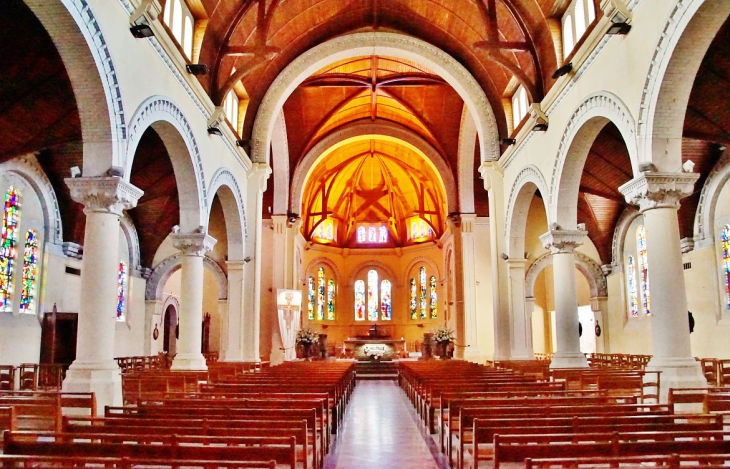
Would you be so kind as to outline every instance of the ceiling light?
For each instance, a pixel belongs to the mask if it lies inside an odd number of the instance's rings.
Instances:
[[[516,143],[516,139],[512,138],[505,138],[501,140],[501,143],[504,145],[513,145]]]
[[[212,126],[207,128],[207,132],[211,135],[215,135],[222,136],[222,131],[217,127],[212,127]]]
[[[148,24],[138,24],[138,25],[134,25],[130,28],[131,34],[136,38],[146,38],[154,36],[154,33]]]
[[[612,23],[608,30],[607,30],[606,34],[613,35],[624,35],[628,33],[631,29],[631,25],[624,23]]]
[[[196,76],[205,75],[209,72],[208,67],[206,64],[187,64],[186,67],[187,72],[191,74]]]
[[[572,62],[569,63],[557,69],[552,76],[553,79],[556,79],[565,75],[566,75],[572,71],[573,67]]]

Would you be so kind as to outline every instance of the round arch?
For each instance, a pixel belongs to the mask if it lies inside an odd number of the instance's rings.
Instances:
[[[616,96],[606,91],[589,95],[577,107],[573,113],[561,139],[557,157],[554,164],[549,195],[550,203],[550,218],[563,229],[575,229],[577,225],[577,203],[582,172],[590,150],[596,138],[603,128],[610,122],[616,126],[621,134],[628,151],[634,175],[638,174],[638,153],[635,122],[626,105]]]
[[[152,127],[162,140],[168,152],[174,171],[180,202],[180,227],[183,232],[190,232],[202,226],[207,226],[208,204],[202,160],[192,129],[181,110],[170,99],[160,96],[153,96],[146,99],[138,108],[130,121],[126,155],[123,163],[125,180],[129,182],[134,157],[141,138],[147,128]]]
[[[575,250],[575,266],[581,272],[588,282],[590,290],[591,298],[604,297],[608,296],[606,279],[598,263],[588,256],[581,252]],[[553,258],[550,252],[544,254],[535,260],[526,273],[525,284],[525,296],[529,298],[534,297],[534,290],[535,282],[540,272],[553,263]]]
[[[360,264],[354,269],[349,281],[348,286],[353,286],[356,280],[366,278],[362,274],[368,270],[373,269],[379,269],[387,275],[386,279],[390,280],[394,287],[398,287],[402,286],[395,272],[387,265],[381,262],[370,260],[372,261],[367,261]]]
[[[424,263],[430,267],[432,274],[436,276],[438,282],[443,283],[444,279],[436,263],[431,258],[424,256],[418,256],[410,261],[405,269],[402,281],[402,285],[408,285],[410,280],[410,272],[416,265],[420,263]],[[449,251],[449,255],[452,253]]]
[[[130,276],[135,271],[139,272],[141,265],[140,259],[141,259],[138,234],[135,226],[129,215],[125,212],[120,218],[120,227],[125,238],[129,249],[130,258],[129,261],[129,272]]]
[[[447,213],[457,212],[456,195],[456,187],[453,175],[447,163],[435,149],[411,130],[394,123],[380,120],[375,122],[357,122],[347,125],[324,138],[313,147],[301,160],[295,170],[292,180],[290,212],[299,213],[302,203],[304,188],[312,170],[321,156],[328,154],[330,150],[349,140],[359,138],[374,138],[383,137],[396,140],[417,152],[428,161],[429,161],[440,177],[445,192],[447,203]]]
[[[147,281],[145,295],[145,300],[150,301],[162,301],[164,286],[173,273],[180,269],[182,265],[182,254],[178,253],[167,258],[161,262],[155,267]],[[217,263],[204,255],[203,260],[204,266],[212,272],[218,284],[219,296],[219,300],[228,300],[228,281],[226,275]]]
[[[695,216],[694,225],[694,231],[693,235],[696,243],[705,243],[699,247],[713,245],[715,237],[715,215],[717,203],[720,194],[727,181],[730,180],[730,153],[726,150],[710,172],[702,188],[699,202]]]
[[[209,219],[214,198],[217,194],[222,206],[226,225],[228,243],[228,259],[232,261],[240,261],[244,259],[245,245],[245,239],[247,236],[247,225],[242,194],[235,178],[231,172],[225,168],[219,168],[214,175],[210,184],[210,193],[213,195],[207,208],[207,219]]]
[[[438,48],[422,40],[401,34],[386,32],[366,32],[350,34],[329,40],[305,52],[289,64],[277,77],[267,91],[257,112],[252,134],[252,161],[268,164],[270,159],[270,147],[271,137],[277,117],[285,102],[298,85],[318,70],[337,61],[362,56],[380,55],[394,57],[417,62],[429,68],[448,82],[460,96],[470,111],[478,129],[482,160],[496,160],[500,157],[498,131],[495,116],[484,92],[472,75],[457,60]]]
[[[63,62],[74,92],[80,121],[83,144],[83,174],[89,177],[105,175],[111,166],[121,166],[124,144],[127,134],[126,124],[120,89],[115,67],[104,36],[92,9],[86,0],[23,0],[39,20],[50,36]]]
[[[527,218],[531,202],[535,192],[539,190],[543,200],[549,226],[551,222],[549,208],[547,199],[548,195],[546,182],[540,170],[535,165],[528,165],[520,171],[512,187],[507,207],[506,226],[507,255],[511,258],[522,259],[524,255],[525,235]]]
[[[632,206],[627,206],[621,214],[616,224],[612,241],[612,272],[617,272],[623,269],[623,257],[625,237],[632,223],[640,214],[636,207]]]
[[[683,126],[694,79],[688,81],[687,76],[695,77],[710,45],[722,25],[730,14],[730,3],[725,0],[675,0],[658,41],[642,92],[638,132],[642,155],[640,160],[652,162],[659,171],[674,172],[681,172]]]
[[[305,276],[304,285],[306,285],[306,279],[311,276],[316,276],[315,274],[316,270],[319,266],[323,265],[329,268],[334,274],[335,282],[339,284],[343,279],[337,266],[333,261],[328,258],[320,256],[314,259],[310,262],[305,270]],[[350,285],[348,284],[340,285],[341,286],[346,287]]]

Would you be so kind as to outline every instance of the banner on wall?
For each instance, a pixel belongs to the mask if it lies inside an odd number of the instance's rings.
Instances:
[[[296,359],[296,333],[301,327],[301,312],[302,292],[299,290],[293,290],[277,289],[277,306],[280,331],[284,352],[284,357],[285,361],[290,361]]]

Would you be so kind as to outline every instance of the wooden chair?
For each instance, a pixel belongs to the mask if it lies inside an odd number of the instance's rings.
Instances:
[[[21,390],[36,390],[38,381],[38,364],[21,364],[19,368],[19,375],[20,379],[19,388]]]
[[[10,365],[2,365],[0,368],[0,390],[13,390],[15,386],[15,367]]]

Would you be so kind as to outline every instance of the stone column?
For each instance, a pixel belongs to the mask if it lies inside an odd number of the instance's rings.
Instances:
[[[98,409],[103,410],[105,405],[121,405],[121,379],[118,366],[114,359],[114,340],[116,319],[117,281],[119,261],[119,219],[123,210],[135,207],[143,192],[118,177],[66,178],[73,200],[84,205],[84,212],[86,216],[78,321],[76,359],[70,367],[63,384],[63,390],[67,392],[95,392]]]
[[[508,272],[508,279],[511,330],[511,359],[518,360],[530,360],[534,359],[534,354],[532,345],[531,328],[531,315],[532,309],[528,311],[525,297],[525,276],[527,259],[509,259],[506,261]],[[531,306],[534,310],[534,299]]]
[[[556,350],[551,361],[551,368],[579,368],[588,366],[586,358],[580,350],[580,342],[577,291],[575,273],[574,249],[582,243],[588,232],[581,230],[562,230],[555,226],[539,237],[545,248],[551,251],[553,259],[553,268],[556,326]]]
[[[692,355],[687,319],[687,302],[677,213],[680,199],[692,193],[698,174],[692,173],[670,173],[646,172],[618,188],[624,194],[628,203],[638,205],[644,219],[650,286],[650,310],[652,314],[653,357],[646,369],[661,371],[661,401],[666,402],[669,388],[686,387],[705,387],[707,384],[699,364]]]
[[[609,328],[606,320],[608,309],[608,297],[595,297],[590,299],[591,309],[593,311],[596,325],[601,327],[601,336],[596,338],[596,353],[610,353]]]
[[[181,286],[179,326],[179,339],[177,345],[177,352],[171,367],[172,371],[185,370],[207,370],[206,361],[201,352],[202,344],[203,298],[204,267],[203,258],[206,252],[210,251],[216,243],[215,239],[205,233],[172,233],[172,239],[174,247],[182,252],[181,273]]]
[[[244,270],[245,285],[244,294],[244,302],[242,328],[243,332],[242,337],[243,361],[260,361],[260,329],[261,269],[262,220],[263,196],[267,186],[267,180],[272,171],[266,163],[254,163],[248,174],[247,197],[247,205],[250,215],[248,219],[250,224],[246,247],[246,257],[252,261],[246,263]],[[267,312],[267,314],[275,314],[275,312]]]
[[[505,236],[504,177],[503,171],[496,161],[483,162],[479,169],[483,179],[485,188],[488,192],[489,200],[490,238],[492,277],[492,287],[494,330],[494,347],[493,360],[505,360],[510,358],[511,347],[509,305],[508,298],[507,267],[500,259],[501,254],[506,252]]]
[[[221,361],[232,361],[237,362],[243,360],[243,307],[244,275],[244,267],[246,263],[243,261],[227,261],[228,279],[228,296],[227,307],[225,313],[225,318],[222,322],[221,334],[222,336],[222,346],[220,358]]]
[[[480,354],[477,339],[477,321],[476,294],[474,230],[475,214],[461,214],[456,217],[452,217],[449,222],[454,236],[454,272],[456,315],[456,344],[469,347],[456,347],[456,357],[479,360]],[[446,272],[449,266],[444,266]]]

